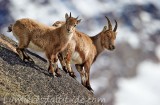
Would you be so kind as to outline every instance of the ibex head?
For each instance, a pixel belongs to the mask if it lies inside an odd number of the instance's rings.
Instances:
[[[71,11],[69,16],[67,13],[65,14],[66,22],[66,28],[68,32],[69,33],[73,31],[77,25],[78,24],[80,23],[81,19],[78,20],[78,16],[77,18],[75,18],[71,16]]]
[[[114,50],[115,49],[114,40],[115,42],[117,31],[116,33],[117,27],[118,25],[116,19],[115,22],[115,26],[113,30],[112,29],[112,25],[109,19],[107,19],[109,18],[105,16],[108,22],[108,30],[106,25],[105,27],[104,25],[103,31],[101,33],[101,39],[102,47],[107,49],[110,50]]]

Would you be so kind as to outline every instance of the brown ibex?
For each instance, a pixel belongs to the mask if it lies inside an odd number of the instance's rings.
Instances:
[[[42,24],[34,20],[26,18],[17,20],[14,24],[8,27],[8,32],[11,32],[12,30],[13,35],[16,37],[19,42],[17,49],[16,49],[18,53],[22,60],[34,61],[24,52],[24,49],[28,47],[36,51],[45,52],[46,56],[48,60],[49,64],[48,70],[50,74],[58,76],[60,76],[60,74],[57,67],[58,53],[62,51],[66,48],[68,43],[71,39],[75,30],[75,26],[82,20],[78,20],[78,16],[77,18],[72,17],[70,12],[70,16],[69,17],[67,13],[65,14],[66,22],[60,27],[56,28]],[[52,67],[52,63],[54,64],[54,68]]]
[[[88,90],[93,91],[93,90],[90,85],[90,79],[89,81],[90,72],[90,68],[92,63],[94,62],[98,55],[106,49],[111,50],[115,49],[114,40],[116,39],[117,21],[115,20],[116,25],[115,26],[113,30],[112,31],[112,26],[110,21],[106,16],[106,18],[108,22],[108,28],[107,30],[107,26],[104,26],[103,30],[98,34],[96,36],[90,37],[83,33],[76,30],[74,35],[72,39],[69,43],[66,49],[59,55],[59,59],[63,68],[66,72],[69,72],[70,76],[75,77],[74,73],[70,65],[71,61],[75,64],[76,68],[80,74],[81,75],[81,79],[82,85],[84,85]],[[59,27],[66,22],[58,21],[53,24],[54,27]]]

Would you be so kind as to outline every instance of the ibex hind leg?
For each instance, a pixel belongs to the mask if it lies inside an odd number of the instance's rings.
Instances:
[[[29,56],[27,56],[29,55],[24,52],[25,58],[26,60],[31,62],[34,63],[34,60]]]
[[[34,63],[33,59],[23,50],[21,50],[23,54],[23,61],[28,61]]]
[[[86,83],[86,88],[93,93],[93,89],[91,88],[90,81],[90,64],[86,62],[86,64],[84,66],[85,71]]]
[[[86,79],[86,88],[93,93],[94,92],[92,88],[91,87],[90,83],[89,74],[90,73],[86,72],[86,77],[85,75]]]
[[[24,52],[23,50],[25,49],[21,49],[17,47],[16,50],[20,58],[24,61],[25,57]]]
[[[33,59],[29,56],[27,55],[29,54],[25,54],[27,53],[23,50],[28,47],[29,41],[28,39],[26,42],[26,43],[20,40],[19,41],[19,45],[16,49],[16,50],[18,53],[20,57],[23,61],[29,61],[34,63]]]

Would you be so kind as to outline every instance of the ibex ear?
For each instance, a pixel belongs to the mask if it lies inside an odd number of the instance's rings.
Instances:
[[[66,12],[65,16],[66,20],[69,18],[68,14]]]
[[[78,24],[82,21],[81,20],[82,19],[77,20],[77,24]]]
[[[101,31],[106,31],[107,30],[107,26],[104,26],[103,30]]]
[[[59,25],[56,25],[60,23],[60,21],[56,21],[52,26],[58,27],[57,26]]]

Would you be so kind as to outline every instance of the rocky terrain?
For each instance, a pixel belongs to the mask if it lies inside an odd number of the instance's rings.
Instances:
[[[29,55],[34,59],[35,63],[35,64],[28,62],[23,62],[19,57],[14,51],[16,44],[14,41],[8,38],[3,35],[0,35],[0,105],[53,105],[85,105],[83,104],[92,105],[101,105],[101,100],[98,100],[100,99],[93,97],[95,96],[84,87],[76,80],[72,78],[61,70],[62,77],[54,77],[54,78],[48,74],[47,69],[47,64],[46,60],[42,58],[35,54],[28,51]]]

